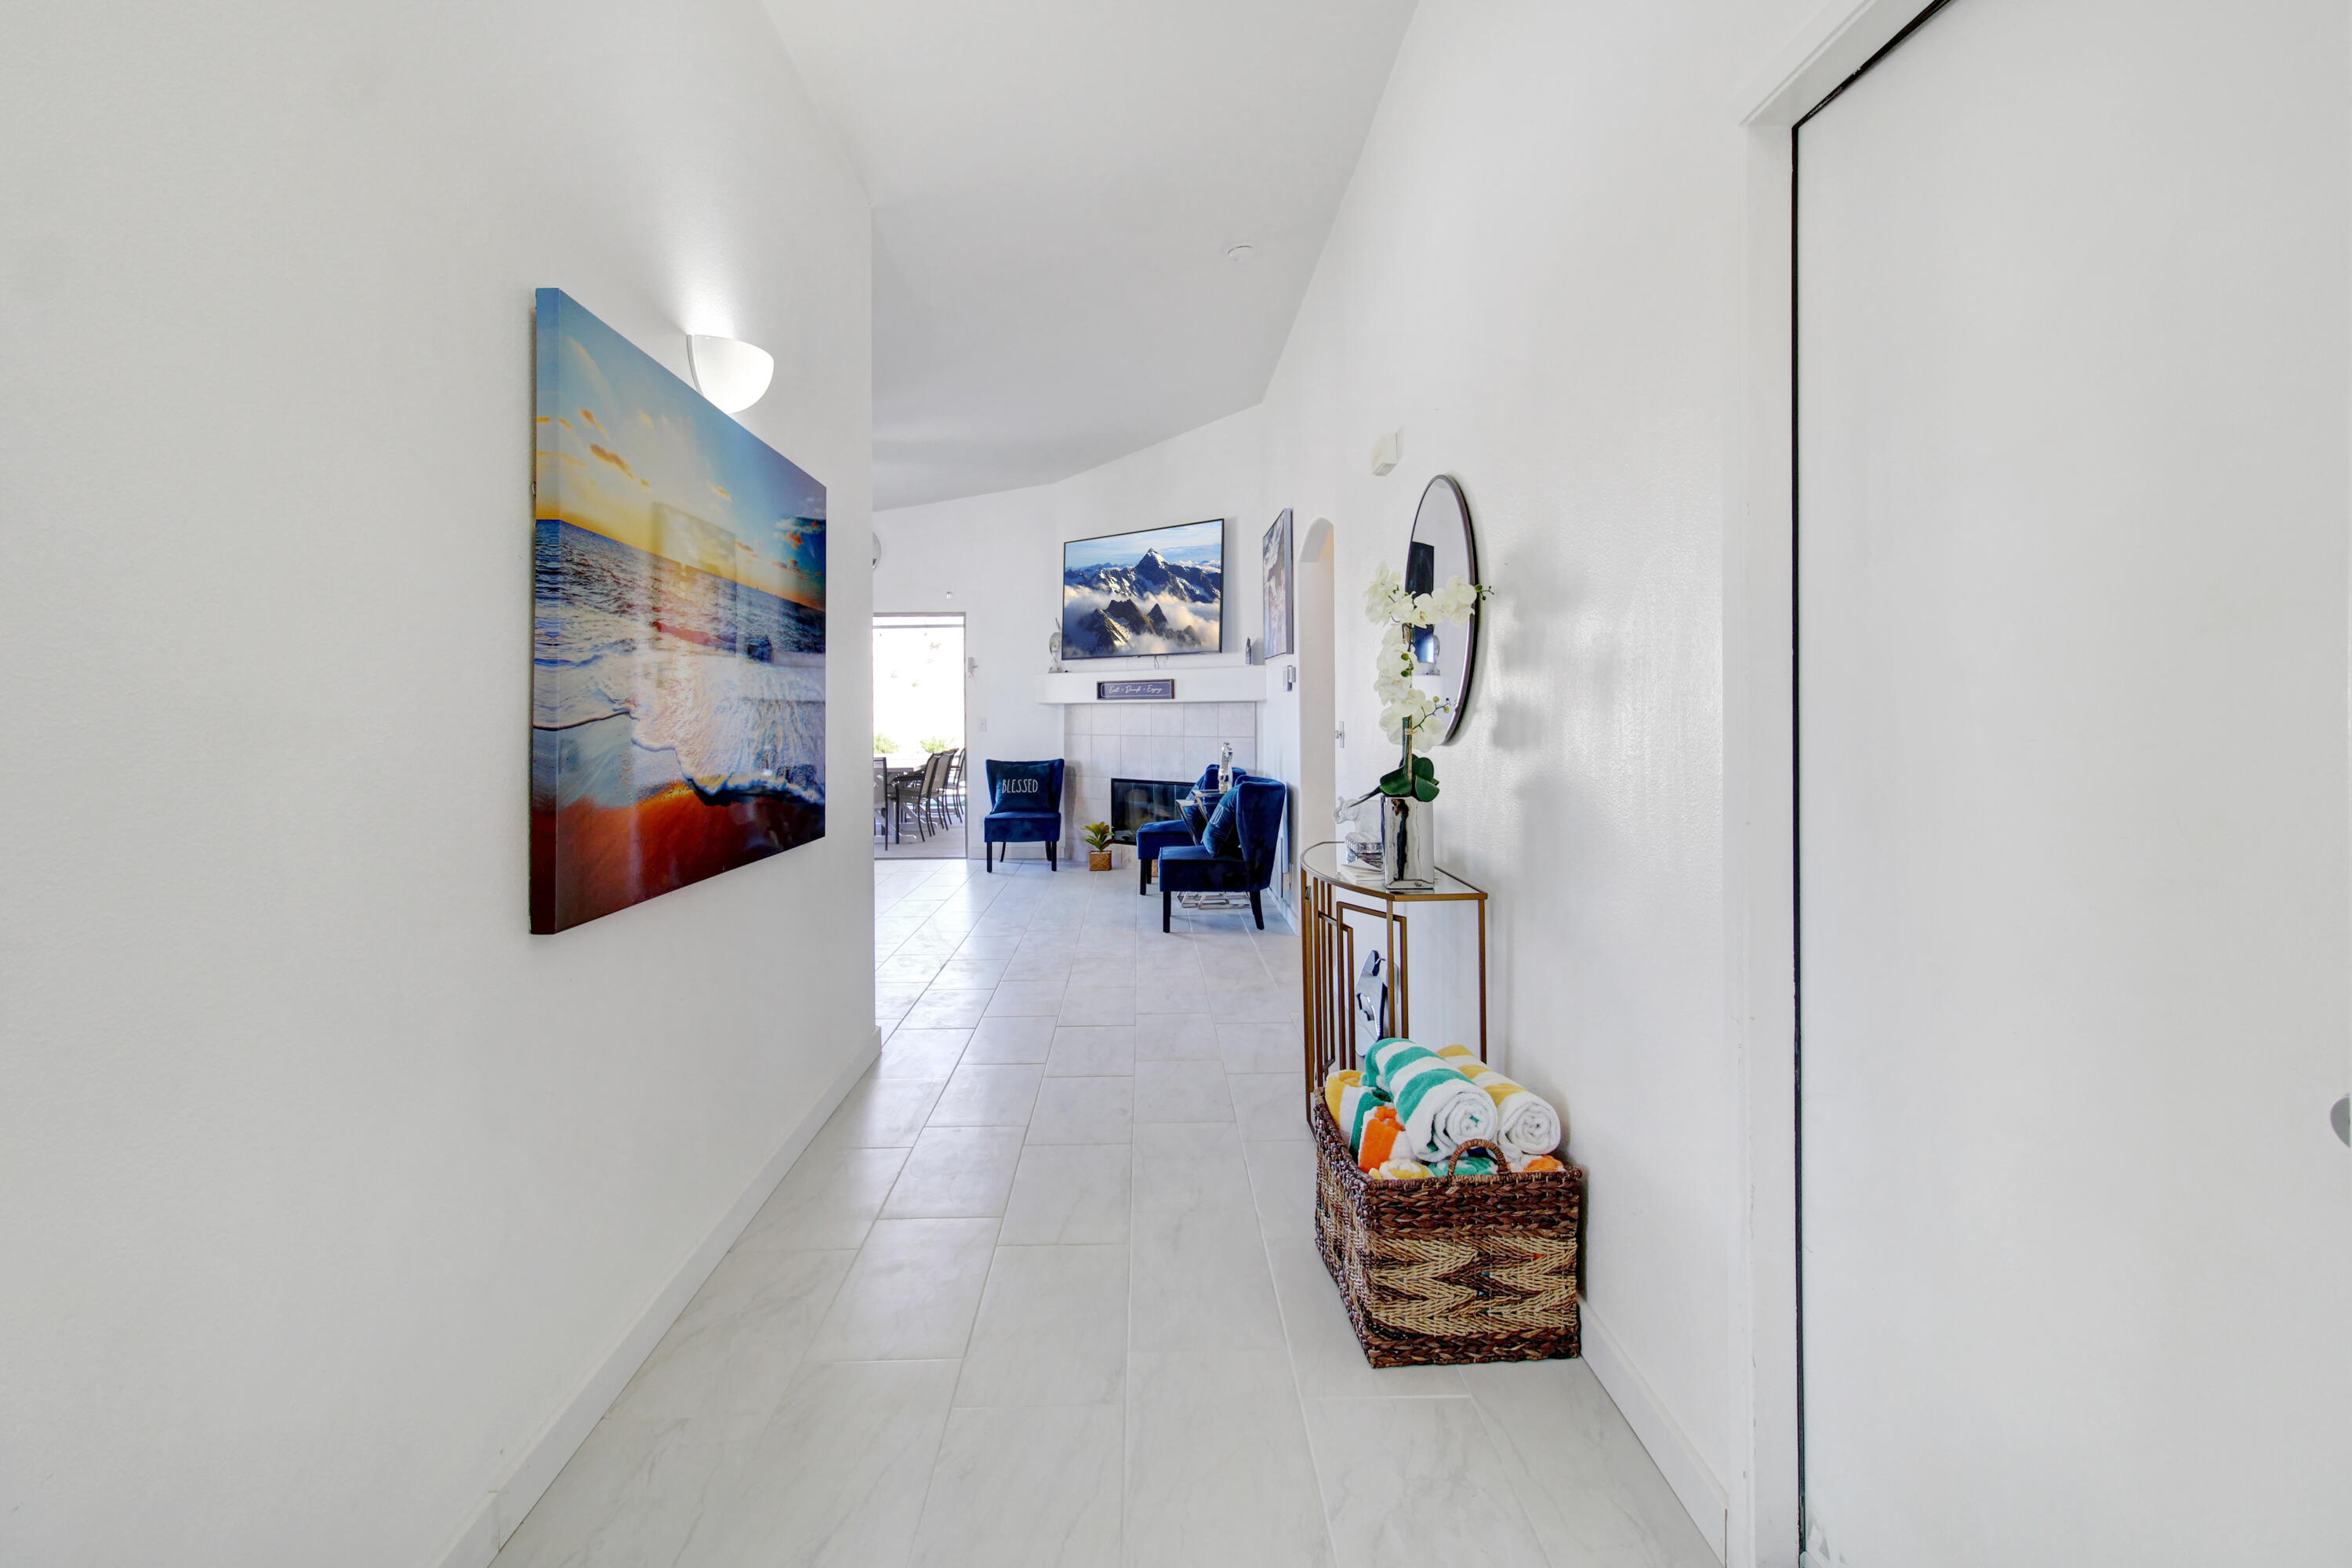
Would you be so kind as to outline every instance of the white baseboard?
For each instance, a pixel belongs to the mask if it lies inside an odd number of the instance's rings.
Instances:
[[[1727,1558],[1727,1490],[1587,1301],[1580,1305],[1581,1355],[1623,1415],[1719,1561]]]
[[[877,1026],[866,1047],[854,1056],[736,1200],[558,1410],[527,1444],[508,1474],[473,1511],[439,1560],[438,1568],[485,1568],[552,1482],[842,1100],[879,1055],[882,1033]]]

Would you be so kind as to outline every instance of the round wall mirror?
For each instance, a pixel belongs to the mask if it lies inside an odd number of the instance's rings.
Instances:
[[[1439,475],[1429,483],[1419,503],[1408,548],[1403,584],[1408,593],[1432,593],[1457,576],[1473,584],[1479,581],[1474,531],[1466,500],[1459,485],[1449,476]],[[1475,661],[1481,612],[1475,607],[1464,626],[1444,624],[1412,629],[1416,686],[1450,704],[1438,744],[1449,743],[1460,731]]]

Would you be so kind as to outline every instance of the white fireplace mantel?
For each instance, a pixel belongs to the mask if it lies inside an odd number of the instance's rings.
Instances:
[[[1090,668],[1042,675],[1041,702],[1047,704],[1075,704],[1097,702],[1097,682],[1105,680],[1173,679],[1176,702],[1255,702],[1266,700],[1269,678],[1280,679],[1281,664],[1199,668],[1152,668],[1139,661],[1118,660],[1117,668]]]

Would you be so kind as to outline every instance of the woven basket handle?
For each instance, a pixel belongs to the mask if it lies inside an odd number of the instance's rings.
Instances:
[[[1460,1145],[1448,1159],[1444,1178],[1452,1179],[1455,1173],[1455,1166],[1464,1154],[1481,1149],[1485,1150],[1494,1161],[1498,1173],[1510,1172],[1511,1166],[1507,1154],[1496,1144],[1486,1139],[1472,1139]]]

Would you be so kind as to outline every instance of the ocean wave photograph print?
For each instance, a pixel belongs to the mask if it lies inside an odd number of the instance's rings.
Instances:
[[[825,488],[557,289],[537,291],[530,912],[534,933],[556,932],[823,837],[825,780]]]

